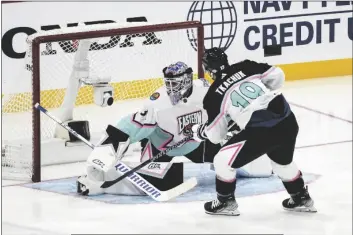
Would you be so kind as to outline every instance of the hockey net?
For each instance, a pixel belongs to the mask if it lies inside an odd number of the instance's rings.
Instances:
[[[203,47],[203,28],[200,22],[190,22],[164,24],[136,23],[117,24],[113,23],[101,25],[81,26],[48,31],[42,31],[28,37],[27,42],[26,65],[19,75],[14,74],[14,78],[4,78],[2,100],[3,127],[2,132],[2,162],[3,178],[25,180],[30,179],[34,182],[41,181],[41,166],[83,160],[75,158],[75,147],[68,147],[65,138],[57,124],[33,108],[34,104],[38,102],[63,121],[78,120],[88,120],[91,136],[101,134],[108,124],[114,124],[123,116],[138,109],[129,101],[148,97],[157,89],[163,85],[162,70],[165,66],[181,60],[193,68],[195,78],[203,76],[201,61]],[[95,103],[95,88],[89,81],[104,81],[108,79],[113,92],[114,104],[103,108]],[[22,77],[20,85],[17,76]]]

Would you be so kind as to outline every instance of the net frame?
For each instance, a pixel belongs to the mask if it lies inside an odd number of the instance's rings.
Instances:
[[[133,34],[168,31],[174,30],[189,29],[196,28],[197,34],[195,41],[191,42],[194,46],[196,40],[197,47],[197,64],[198,77],[204,78],[204,71],[201,63],[204,50],[204,29],[202,23],[198,21],[187,21],[183,22],[167,23],[160,24],[146,25],[117,28],[111,28],[103,27],[104,29],[99,30],[99,29],[77,32],[63,32],[56,34],[42,35],[34,36],[31,40],[31,50],[29,51],[32,65],[32,112],[32,177],[31,175],[32,182],[41,182],[41,130],[40,111],[34,108],[35,103],[40,103],[40,60],[41,56],[40,51],[40,44],[45,43],[70,40],[81,40],[85,39],[124,35],[129,34]]]

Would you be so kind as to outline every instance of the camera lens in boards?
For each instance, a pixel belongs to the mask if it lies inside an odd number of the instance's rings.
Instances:
[[[107,105],[110,106],[112,105],[114,101],[113,97],[109,97],[107,101]]]
[[[111,106],[112,105],[114,100],[111,92],[105,92],[103,96],[103,105],[102,105],[103,107],[107,106]]]

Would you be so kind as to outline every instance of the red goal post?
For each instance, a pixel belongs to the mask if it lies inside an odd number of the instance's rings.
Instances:
[[[120,35],[126,35],[156,32],[161,32],[177,30],[189,29],[193,28],[197,30],[195,41],[190,43],[197,46],[197,71],[198,77],[204,77],[204,73],[201,62],[204,49],[204,30],[202,24],[196,21],[190,21],[186,22],[182,22],[161,24],[134,26],[130,26],[118,28],[110,28],[110,24],[105,25],[104,28],[95,30],[86,31],[83,26],[81,32],[67,32],[55,34],[33,35],[31,42],[31,51],[30,55],[32,63],[30,70],[32,70],[32,104],[41,103],[41,60],[40,45],[44,43],[57,42],[68,40],[74,41],[95,38],[108,37]],[[32,142],[32,146],[33,150],[32,155],[32,175],[31,177],[33,182],[37,182],[41,181],[41,123],[40,112],[33,107],[32,114],[32,135],[33,133]]]

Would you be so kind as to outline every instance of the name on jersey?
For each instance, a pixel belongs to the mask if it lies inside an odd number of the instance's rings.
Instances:
[[[192,132],[191,127],[196,124],[201,124],[202,122],[202,111],[200,110],[198,111],[181,116],[177,117],[177,119],[179,127],[179,134],[183,132],[186,136],[192,135]]]
[[[246,76],[242,71],[240,71],[234,74],[230,77],[225,80],[216,90],[216,92],[222,95],[224,94],[224,93],[227,89],[229,87],[233,84],[240,80]]]

